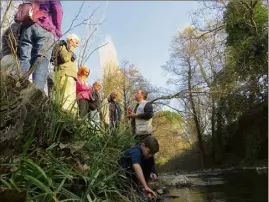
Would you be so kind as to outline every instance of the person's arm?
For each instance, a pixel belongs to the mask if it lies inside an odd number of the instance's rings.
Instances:
[[[62,23],[63,11],[62,6],[59,0],[51,0],[50,3],[51,3],[51,7],[52,21],[54,25],[56,28],[56,33],[59,38],[62,36],[61,29]]]
[[[144,188],[147,187],[148,187],[148,186],[145,179],[142,169],[140,165],[141,164],[135,163],[137,164],[133,164],[133,168],[136,174],[137,178],[141,184],[142,184]]]
[[[144,109],[144,113],[138,114],[137,114],[136,118],[147,120],[153,117],[154,113],[153,111],[153,107],[151,103],[148,102],[145,106]]]
[[[136,174],[137,178],[139,181],[143,186],[146,192],[152,195],[153,195],[154,198],[157,198],[157,196],[155,192],[150,188],[149,187],[146,182],[142,169],[140,165],[141,164],[135,163],[137,164],[133,164],[133,168]]]
[[[141,167],[140,164],[133,164],[133,168],[135,172],[138,179],[143,186],[145,191],[152,196],[153,199],[156,199],[157,198],[157,194],[148,186],[145,180],[143,172]]]

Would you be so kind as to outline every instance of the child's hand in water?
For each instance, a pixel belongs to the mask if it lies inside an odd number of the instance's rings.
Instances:
[[[152,190],[148,187],[145,187],[145,191],[150,199],[155,201],[157,198],[157,194]]]

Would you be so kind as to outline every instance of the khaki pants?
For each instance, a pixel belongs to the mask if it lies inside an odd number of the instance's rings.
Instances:
[[[146,138],[152,134],[143,134],[141,135],[135,135],[135,139],[137,143],[138,144],[142,143],[144,140]]]
[[[63,91],[64,89],[63,102],[63,108],[64,110],[72,112],[74,114],[76,114],[78,108],[76,100],[76,82],[74,78],[72,77],[66,76],[62,76],[64,77],[60,77],[60,90]]]

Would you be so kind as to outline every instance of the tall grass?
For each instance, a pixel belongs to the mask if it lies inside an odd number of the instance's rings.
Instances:
[[[134,195],[130,194],[132,191],[126,181],[123,171],[119,168],[118,161],[123,151],[134,145],[134,138],[130,135],[129,130],[122,126],[116,133],[112,134],[107,130],[97,127],[94,121],[79,119],[61,110],[61,103],[49,100],[45,107],[45,113],[41,114],[41,119],[32,120],[32,124],[24,128],[25,137],[23,151],[15,158],[16,160],[9,164],[10,169],[0,175],[0,187],[2,190],[13,189],[19,192],[26,191],[26,201],[42,201],[46,202],[55,201],[78,201],[85,202],[109,200],[112,201],[134,201],[139,200]]]

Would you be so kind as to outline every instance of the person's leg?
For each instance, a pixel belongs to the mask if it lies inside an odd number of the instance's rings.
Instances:
[[[152,134],[144,134],[140,135],[135,135],[135,139],[137,144],[141,144],[145,138],[151,135]]]
[[[20,67],[22,75],[24,75],[29,71],[31,64],[30,65],[31,58],[32,46],[32,35],[33,35],[31,27],[33,27],[31,26],[27,28],[24,28],[21,33],[19,44],[19,52],[20,58],[19,56],[20,62]]]
[[[72,111],[72,113],[76,113],[77,109],[76,96],[76,83],[74,78],[72,77],[67,76],[63,76],[62,78],[61,76],[60,82],[61,90],[64,91],[63,102],[63,109],[65,110]]]
[[[49,72],[48,71],[49,60],[48,59],[44,57],[42,58],[40,57],[39,59],[38,57],[33,68],[37,67],[35,68],[37,69],[33,72],[32,77],[33,81],[40,90],[44,91],[45,85],[46,84]]]
[[[47,83],[48,93],[48,97],[52,98],[54,89],[53,90],[54,84],[53,86],[53,81],[52,77],[54,76],[50,75],[49,75],[47,79]]]
[[[79,114],[80,118],[85,118],[83,117],[87,116],[89,109],[88,100],[86,99],[82,99],[78,100],[78,102]]]
[[[33,80],[39,89],[44,90],[45,86],[49,73],[49,72],[48,68],[54,42],[55,37],[52,33],[44,29],[39,25],[35,23],[32,27],[34,40],[32,53],[31,68],[34,68],[33,76]]]
[[[141,135],[140,139],[141,143],[145,140],[144,139],[151,135],[152,134],[145,134]]]

